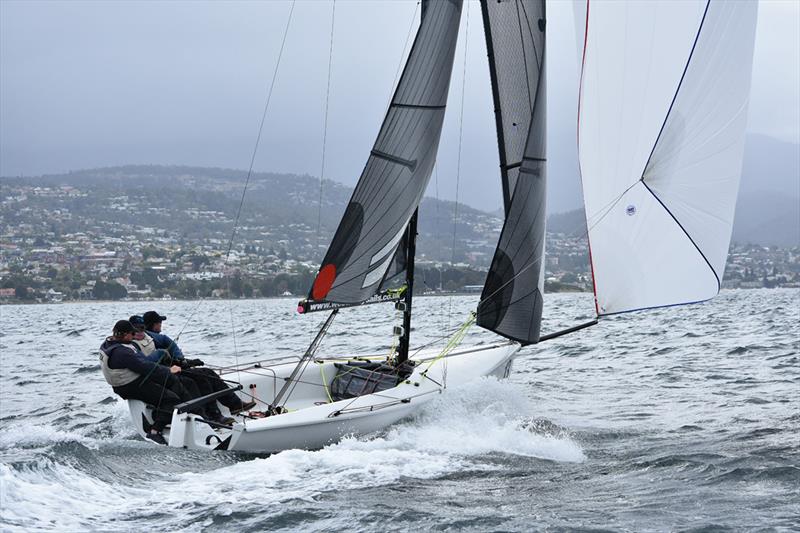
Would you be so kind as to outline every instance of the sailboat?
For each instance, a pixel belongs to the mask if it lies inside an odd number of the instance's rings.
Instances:
[[[444,348],[411,350],[415,247],[418,209],[434,165],[442,127],[462,8],[461,0],[421,0],[421,23],[373,148],[307,297],[298,304],[298,313],[330,313],[304,355],[279,362],[261,361],[227,369],[222,377],[238,383],[239,394],[260,403],[254,412],[239,414],[231,427],[212,424],[189,412],[196,404],[216,400],[214,394],[178,406],[164,435],[171,447],[272,453],[292,448],[317,449],[346,436],[377,432],[415,412],[448,389],[484,376],[507,377],[519,349],[596,324],[596,320],[543,336],[540,331],[543,303],[546,161],[545,0],[481,1],[495,111],[505,220],[473,321],[498,335],[497,343],[461,348],[462,327]],[[592,4],[588,1],[575,9],[582,37],[578,140],[597,317],[706,300],[718,293],[729,243],[742,156],[756,13],[755,3],[703,1]],[[397,349],[388,355],[332,358],[316,354],[322,340],[341,308],[391,302],[403,316],[403,325],[394,327]],[[136,426],[143,436],[151,420],[151,407],[133,400],[129,406]]]

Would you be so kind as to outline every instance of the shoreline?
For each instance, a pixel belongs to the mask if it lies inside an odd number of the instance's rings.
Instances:
[[[203,301],[223,302],[232,301],[257,301],[280,300],[290,300],[299,301],[297,296],[275,296],[254,298],[239,298],[235,299],[225,298],[166,299],[155,298],[151,299],[89,300],[71,300],[56,302],[0,301],[0,308],[12,306],[80,304],[136,303],[143,302],[158,303],[182,302],[189,303]],[[800,291],[800,287],[756,287],[752,288],[724,288],[719,291],[720,294],[731,292],[744,292],[762,290],[791,290]],[[469,296],[479,297],[480,292],[455,292],[451,293],[429,294],[414,295],[415,298],[430,297]],[[594,294],[590,291],[583,291],[568,290],[547,292],[546,295],[561,294]]]

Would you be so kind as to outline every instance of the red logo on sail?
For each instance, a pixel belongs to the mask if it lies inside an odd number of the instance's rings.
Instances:
[[[334,264],[327,264],[321,268],[314,282],[312,289],[312,298],[315,300],[321,300],[325,298],[329,292],[336,278],[336,268]]]

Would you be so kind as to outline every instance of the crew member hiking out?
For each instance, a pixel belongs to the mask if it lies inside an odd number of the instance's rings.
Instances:
[[[148,339],[133,340],[151,360],[155,357],[152,353],[157,349],[163,349],[169,353],[172,363],[179,366],[184,370],[182,378],[190,378],[196,383],[201,395],[205,395],[229,389],[228,385],[211,368],[204,368],[205,363],[199,359],[189,359],[185,357],[181,349],[175,341],[168,336],[162,333],[162,322],[168,318],[155,311],[149,311],[140,316],[135,315],[130,318],[136,328],[143,326]],[[230,410],[232,415],[253,409],[256,405],[256,401],[244,401],[234,392],[230,389],[229,393],[218,398],[219,402]],[[216,406],[216,402],[212,402],[205,407],[209,418],[222,423],[229,424],[234,421],[224,417]]]
[[[132,324],[126,320],[119,320],[114,326],[112,336],[107,338],[100,347],[100,363],[103,376],[112,387],[115,393],[124,399],[136,399],[153,406],[153,425],[147,437],[160,444],[167,444],[161,432],[171,422],[172,412],[177,404],[191,399],[175,376],[181,369],[176,365],[169,367],[162,366],[150,361],[131,344],[135,330]]]

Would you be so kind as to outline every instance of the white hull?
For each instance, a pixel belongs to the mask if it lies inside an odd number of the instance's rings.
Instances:
[[[251,418],[239,415],[232,429],[214,429],[194,415],[174,412],[171,425],[164,433],[170,446],[204,450],[223,449],[248,452],[269,453],[290,449],[319,449],[348,435],[360,436],[378,431],[416,412],[426,403],[446,390],[485,376],[507,377],[513,358],[521,346],[516,343],[504,343],[483,347],[467,348],[437,359],[438,351],[423,351],[411,358],[418,362],[412,375],[404,382],[391,389],[350,399],[330,402],[327,390],[336,373],[335,363],[346,362],[346,358],[322,359],[309,363],[299,378],[296,386],[285,405],[290,412],[264,418]],[[243,384],[243,392],[251,394],[260,403],[253,411],[265,410],[297,364],[290,362],[276,365],[250,364],[224,370],[221,377]],[[128,402],[134,423],[141,435],[145,435],[142,416],[151,421],[150,410],[143,402],[133,400]]]

